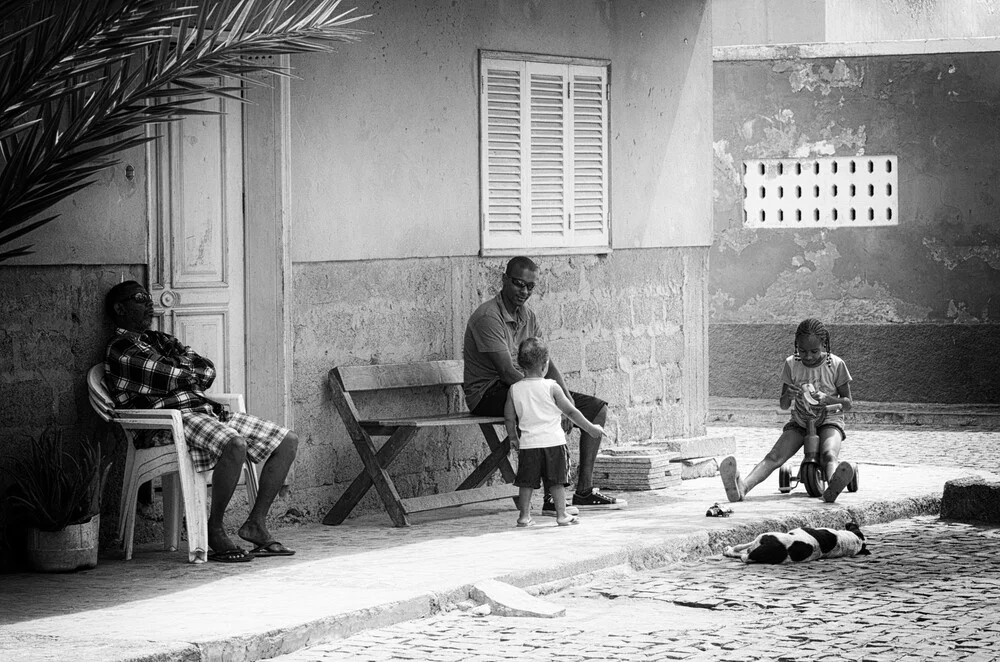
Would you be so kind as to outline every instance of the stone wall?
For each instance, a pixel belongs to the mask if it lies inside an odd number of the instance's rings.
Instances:
[[[572,389],[594,393],[610,402],[612,414],[605,444],[614,445],[667,437],[703,435],[707,392],[704,289],[707,248],[618,251],[607,257],[539,257],[541,283],[530,303],[542,321],[556,362]],[[295,373],[293,392],[294,425],[302,441],[294,482],[294,501],[310,513],[322,515],[361,469],[361,463],[330,400],[327,372],[336,365],[402,362],[460,358],[466,319],[476,306],[496,293],[505,259],[442,258],[367,262],[308,263],[296,265],[294,317]],[[452,490],[482,458],[485,446],[478,429],[452,428],[421,433],[395,462],[393,475],[403,496]],[[362,411],[401,412],[414,407],[464,407],[460,393],[436,391],[361,398],[357,402]],[[372,492],[358,509],[382,509]]]

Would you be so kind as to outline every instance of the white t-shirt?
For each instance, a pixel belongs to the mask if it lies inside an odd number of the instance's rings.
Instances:
[[[555,401],[552,390],[561,388],[554,380],[534,377],[527,377],[510,386],[509,395],[513,402],[520,432],[520,449],[553,447],[566,444],[566,437],[561,425],[562,413]]]
[[[781,379],[784,384],[800,386],[809,382],[817,390],[830,395],[837,395],[838,387],[852,381],[850,374],[844,361],[839,356],[829,353],[829,361],[825,360],[815,367],[808,367],[796,360],[794,355],[787,357],[781,371]],[[844,421],[844,412],[831,412],[826,415],[826,422],[837,422],[843,425]],[[800,421],[796,415],[794,402],[792,408],[793,418],[801,425],[805,425],[804,421]]]

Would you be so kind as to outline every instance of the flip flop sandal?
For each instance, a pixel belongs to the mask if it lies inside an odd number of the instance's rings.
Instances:
[[[516,528],[527,528],[535,526],[536,522],[531,518],[526,521],[517,521]]]
[[[732,456],[728,456],[722,460],[719,466],[719,470],[726,493],[727,499],[731,502],[737,502],[742,500],[744,495],[740,492],[739,483],[740,478],[735,458]]]
[[[580,524],[580,519],[576,516],[571,516],[565,520],[561,521],[557,519],[558,526],[571,526]]]
[[[832,503],[836,500],[839,495],[848,485],[852,480],[854,476],[854,470],[852,465],[845,461],[843,461],[838,464],[833,476],[829,480],[827,488],[822,495],[825,502]]]
[[[290,556],[294,555],[295,551],[288,549],[281,543],[275,540],[271,540],[252,549],[251,552],[254,556],[261,557]]]
[[[207,556],[208,560],[212,562],[231,563],[235,563],[248,562],[254,560],[254,554],[240,547],[229,549],[228,550],[220,551],[210,550]]]

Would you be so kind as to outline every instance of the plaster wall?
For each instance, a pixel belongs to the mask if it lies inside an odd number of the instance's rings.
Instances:
[[[117,163],[96,174],[92,185],[53,207],[46,215],[58,215],[56,219],[3,248],[7,249],[26,244],[33,244],[32,254],[4,262],[4,265],[67,265],[145,264],[147,257],[148,223],[146,185],[146,148],[138,147],[123,152]],[[0,271],[0,285],[5,281],[4,271]],[[127,174],[127,169],[131,166],[132,179]]]
[[[860,386],[855,397],[865,400],[928,402],[997,402],[995,376],[1000,360],[988,349],[1000,338],[1000,224],[1000,125],[995,121],[1000,104],[1000,53],[716,63],[715,72],[715,223],[710,275],[710,393],[719,396],[777,397],[771,384],[783,358],[791,353],[793,328],[804,317],[818,317],[835,329],[834,351],[842,350]],[[743,228],[741,162],[745,158],[862,154],[898,155],[899,224],[893,227],[755,230]]]
[[[702,175],[710,168],[711,34],[707,0],[661,2],[589,0],[505,0],[498,2],[452,2],[445,0],[405,0],[391,3],[367,0],[356,4],[372,34],[332,55],[298,56],[291,61],[299,78],[291,82],[291,252],[294,262],[476,255],[480,249],[479,113],[478,50],[485,49],[607,59],[611,61],[610,142],[612,248],[708,245],[712,239],[706,223],[711,203]]]
[[[541,283],[530,303],[543,323],[556,362],[572,389],[592,393],[609,401],[611,412],[606,445],[703,434],[707,403],[705,287],[708,267],[706,247],[617,251],[609,257],[539,257]],[[496,294],[506,259],[438,258],[297,264],[294,272],[295,428],[301,439],[293,496],[301,509],[320,517],[363,467],[330,398],[327,372],[336,365],[400,362],[460,358],[466,320],[476,306]],[[422,431],[394,463],[393,476],[403,496],[452,490],[482,458],[486,447],[477,427]],[[359,409],[386,414],[412,412],[413,407],[437,408],[464,407],[460,392],[426,389],[358,399]],[[372,492],[358,508],[379,510],[383,507]]]
[[[826,0],[712,0],[713,24],[713,46],[717,47],[737,45],[806,43],[825,41]]]
[[[741,45],[884,42],[906,40],[983,38],[1000,36],[1000,7],[987,0],[713,0],[712,10],[716,18],[713,22],[713,45],[717,47]]]

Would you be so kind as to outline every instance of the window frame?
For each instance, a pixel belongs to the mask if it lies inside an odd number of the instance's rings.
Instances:
[[[612,252],[610,134],[611,123],[610,110],[611,62],[606,59],[572,57],[481,49],[479,54],[480,256],[507,256],[521,254],[607,254]],[[495,176],[503,170],[491,167],[491,148],[490,119],[498,118],[496,106],[491,116],[489,69],[492,65],[497,73],[493,83],[503,82],[502,71],[519,74],[505,79],[517,83],[516,118],[507,113],[507,128],[517,124],[518,130],[509,142],[508,157],[516,150],[520,152],[511,168],[516,171],[516,187],[508,187],[508,200],[518,200],[516,209],[506,217],[507,231],[493,230],[490,226],[504,223],[503,215],[490,215],[499,180]],[[539,108],[531,102],[553,100],[534,94],[533,77],[561,72],[565,93],[560,95],[561,139],[539,137],[542,131],[532,132],[532,112]],[[532,198],[533,185],[541,181],[540,168],[532,169],[532,156],[538,157],[536,164],[544,160],[545,151],[561,143],[562,149],[558,193]],[[547,206],[561,209],[562,227],[549,222],[551,233],[530,230],[546,224],[531,212]],[[585,124],[599,118],[601,130],[587,133]],[[603,85],[603,93],[594,93],[596,85]],[[596,171],[592,166],[596,160],[601,162]]]

